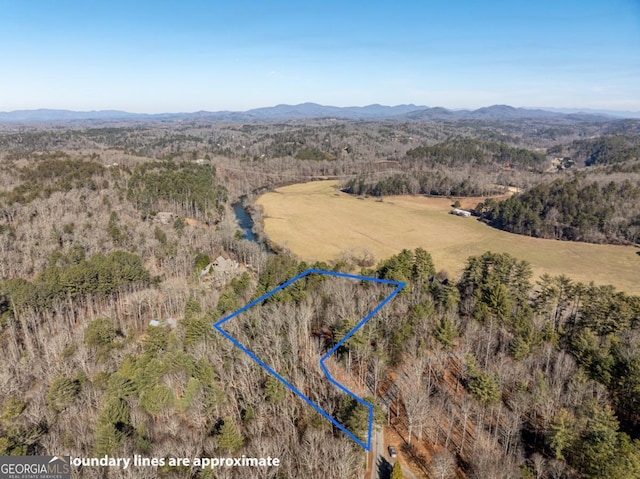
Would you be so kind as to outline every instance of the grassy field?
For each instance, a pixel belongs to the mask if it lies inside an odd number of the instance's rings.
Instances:
[[[366,249],[375,256],[376,262],[407,248],[423,247],[432,254],[437,270],[444,269],[455,279],[459,276],[467,257],[488,251],[505,252],[531,263],[535,276],[545,273],[554,275],[565,274],[575,280],[587,283],[612,284],[621,290],[634,294],[640,294],[640,259],[637,248],[626,246],[600,245],[533,238],[496,230],[472,218],[463,218],[449,214],[452,201],[444,198],[430,198],[414,196],[386,197],[382,203],[373,198],[361,199],[337,191],[337,181],[320,181],[283,187],[260,196],[256,202],[265,209],[264,229],[271,241],[288,249],[302,259],[309,261],[321,260],[330,261],[349,251],[360,254]],[[463,206],[476,205],[479,199],[463,200]]]

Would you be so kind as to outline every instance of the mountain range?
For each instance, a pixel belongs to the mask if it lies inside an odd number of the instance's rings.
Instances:
[[[189,113],[170,113],[148,114],[133,113],[116,110],[80,111],[49,109],[21,110],[0,113],[0,123],[63,122],[75,121],[156,120],[202,119],[233,122],[240,121],[277,121],[317,119],[368,120],[384,119],[404,121],[431,120],[439,121],[454,120],[507,120],[530,119],[570,119],[576,121],[602,120],[618,118],[640,118],[640,112],[591,111],[577,110],[516,108],[505,105],[495,105],[474,110],[452,110],[440,107],[431,107],[408,104],[389,106],[375,104],[359,107],[343,107],[329,106],[312,103],[305,103],[296,105],[279,105],[242,111],[201,111]]]

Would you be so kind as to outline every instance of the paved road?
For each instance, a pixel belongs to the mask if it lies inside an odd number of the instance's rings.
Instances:
[[[368,479],[389,479],[390,477],[393,465],[396,459],[391,459],[384,444],[383,428],[375,426],[372,432],[371,449],[373,456],[373,467],[370,475]],[[406,467],[402,467],[403,475],[406,479],[416,479],[415,475]]]
[[[373,467],[370,475],[368,479],[389,479],[391,471],[392,465],[389,461],[388,455],[385,450],[384,445],[383,429],[378,426],[374,426],[372,433],[372,438],[371,449],[373,456]]]

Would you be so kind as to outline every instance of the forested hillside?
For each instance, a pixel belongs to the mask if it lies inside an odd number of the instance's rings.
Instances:
[[[590,181],[588,176],[577,176],[570,179],[556,180],[550,183],[542,183],[521,194],[513,196],[504,201],[498,202],[492,199],[487,200],[476,208],[475,212],[492,226],[515,233],[546,238],[603,243],[640,243],[640,182],[632,182],[628,180],[617,182],[612,181],[604,182]]]
[[[490,164],[504,166],[522,168],[528,168],[540,171],[545,170],[547,159],[543,154],[523,148],[515,148],[501,143],[468,139],[466,140],[458,140],[432,146],[422,146],[407,151],[406,156],[410,159],[419,159],[430,166],[443,165],[450,167],[470,166],[475,167],[485,166]]]
[[[640,139],[635,135],[612,135],[590,139],[574,141],[567,145],[558,145],[549,149],[547,153],[559,156],[561,155],[570,157],[576,163],[587,166],[606,165],[640,159]]]
[[[402,461],[418,477],[471,478],[640,478],[640,299],[604,286],[580,284],[564,276],[533,278],[529,264],[507,255],[489,252],[468,259],[460,277],[447,275],[422,247],[379,261],[306,264],[284,252],[270,252],[260,243],[244,240],[229,205],[259,190],[320,177],[339,177],[356,194],[492,194],[512,185],[531,189],[504,202],[485,202],[478,211],[486,221],[527,234],[598,241],[638,241],[638,184],[633,174],[598,170],[616,181],[606,182],[564,171],[542,172],[550,164],[537,149],[565,145],[613,127],[607,124],[547,125],[537,122],[469,122],[221,124],[192,122],[1,129],[0,133],[0,348],[4,360],[0,373],[0,455],[53,454],[164,457],[279,457],[281,466],[251,470],[168,467],[115,470],[85,467],[82,477],[361,478],[368,462],[364,450],[266,372],[211,327],[213,323],[311,267],[407,282],[405,288],[340,348],[330,365],[334,374],[375,405],[375,422],[400,440]],[[313,276],[275,294],[260,308],[229,326],[238,337],[251,342],[296,383],[314,392],[335,418],[362,438],[368,418],[352,399],[326,387],[315,359],[335,345],[386,292],[383,288]]]
[[[402,173],[395,172],[384,175],[360,175],[344,182],[343,191],[353,194],[378,196],[412,194],[420,194],[444,196],[484,196],[504,193],[507,185],[515,180],[527,182],[536,172],[540,173],[548,168],[549,162],[543,154],[524,148],[511,147],[504,143],[474,139],[455,139],[441,143],[421,146],[408,150],[405,156],[400,162]]]
[[[128,182],[128,199],[146,216],[168,209],[196,219],[215,222],[219,219],[226,201],[226,188],[216,182],[215,171],[210,165],[204,165],[188,163],[167,162],[146,163],[137,167]]]

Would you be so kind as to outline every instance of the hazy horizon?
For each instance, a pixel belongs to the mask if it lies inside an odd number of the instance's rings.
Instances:
[[[628,110],[619,110],[603,108],[590,108],[543,106],[526,106],[510,105],[502,103],[488,105],[484,105],[474,108],[451,108],[444,105],[423,105],[411,103],[393,104],[384,104],[377,102],[366,104],[329,105],[311,101],[307,101],[295,104],[285,103],[266,105],[260,105],[241,110],[233,110],[229,109],[213,110],[204,109],[185,111],[168,111],[148,112],[124,110],[116,108],[92,109],[53,108],[42,107],[30,108],[20,108],[12,110],[0,110],[0,113],[9,113],[43,111],[63,111],[77,113],[108,112],[110,111],[138,115],[168,115],[193,114],[201,112],[216,113],[221,112],[242,113],[254,110],[273,108],[282,106],[295,107],[309,104],[332,108],[363,108],[376,106],[393,108],[403,106],[415,106],[417,110],[421,109],[442,108],[452,111],[474,111],[480,109],[501,106],[512,107],[517,109],[554,111],[563,112],[598,112],[627,113],[640,114],[640,108],[638,111]]]
[[[117,110],[140,113],[215,111],[241,111],[280,104],[315,103],[334,106],[415,104],[458,109],[473,109],[498,104],[527,108],[559,108],[628,111],[640,111],[640,5],[635,0],[542,2],[521,3],[504,1],[440,3],[416,2],[395,5],[359,2],[315,1],[303,3],[279,0],[265,4],[244,1],[220,4],[204,1],[125,2],[120,0],[105,3],[68,0],[61,2],[3,2],[3,14],[0,20],[0,39],[5,48],[0,78],[0,111],[39,109],[66,109],[78,111]]]

